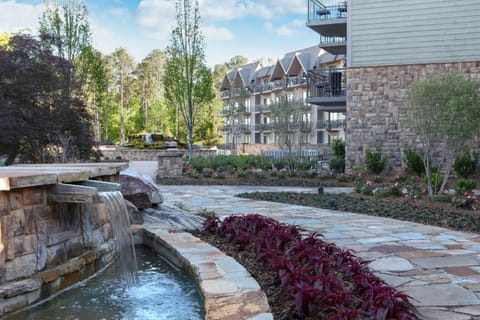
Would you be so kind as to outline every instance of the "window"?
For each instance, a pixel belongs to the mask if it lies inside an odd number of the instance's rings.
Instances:
[[[245,112],[250,112],[251,108],[250,108],[251,106],[250,99],[246,99],[244,103],[245,107]]]
[[[325,132],[323,131],[318,131],[317,134],[317,143],[320,144],[324,144],[326,143],[325,138]]]
[[[250,135],[245,135],[244,138],[244,143],[245,143],[249,144],[250,142]]]

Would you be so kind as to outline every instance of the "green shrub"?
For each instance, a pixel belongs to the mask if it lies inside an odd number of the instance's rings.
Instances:
[[[425,168],[423,160],[421,156],[412,148],[408,148],[404,150],[405,160],[404,158],[407,168],[407,170],[412,173],[418,176],[421,176],[425,174]]]
[[[345,169],[345,158],[333,157],[335,158],[330,159],[329,163],[330,167],[330,169],[337,173],[344,173]]]
[[[476,182],[475,180],[467,179],[458,179],[455,185],[455,193],[458,195],[462,195],[466,192],[468,193],[472,193],[473,190],[476,186]]]
[[[443,176],[442,176],[437,173],[433,173],[432,171],[431,176],[432,188],[434,193],[436,193],[441,190],[440,189],[441,185],[443,181]],[[424,180],[424,184],[427,185],[427,176],[425,176],[423,182]],[[448,187],[446,184],[445,189],[449,188]]]
[[[462,178],[466,179],[474,175],[476,170],[476,164],[475,160],[471,158],[472,157],[468,154],[464,154],[457,157],[456,157],[454,162],[453,167],[457,174]]]
[[[341,139],[335,139],[332,141],[331,148],[336,157],[344,159],[345,157],[345,141]]]
[[[366,151],[366,155],[365,160],[366,164],[366,168],[369,173],[376,174],[380,174],[385,169],[387,161],[387,158],[382,155],[382,151],[381,147],[378,151],[373,151],[367,147]]]

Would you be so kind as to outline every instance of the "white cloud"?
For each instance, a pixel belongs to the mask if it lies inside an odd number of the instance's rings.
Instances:
[[[27,30],[33,32],[31,33],[36,33],[38,29],[38,20],[40,16],[44,9],[44,5],[40,4],[36,5],[30,4],[16,3],[18,2],[11,0],[13,1],[8,1],[0,2],[0,32],[15,32]]]
[[[218,27],[211,25],[210,26],[206,26],[201,29],[204,33],[207,40],[217,40],[226,41],[234,39],[234,35],[231,31],[226,28],[222,27]]]
[[[228,21],[244,19],[250,17],[254,17],[269,20],[283,17],[289,14],[295,13],[300,14],[306,13],[306,5],[303,0],[269,0],[265,1],[241,0],[199,0],[200,13],[203,24],[212,25],[216,22],[221,21]],[[141,0],[137,9],[137,21],[140,25],[152,38],[159,39],[165,39],[170,35],[171,29],[175,24],[175,14],[174,1],[170,0]],[[224,37],[228,35],[224,30],[222,34]]]
[[[116,7],[118,8],[111,9],[110,12],[113,16],[117,17],[125,21],[131,17],[131,15],[128,9],[126,8],[120,7]]]
[[[201,15],[206,19],[223,20],[233,20],[242,19],[249,16],[265,19],[272,19],[284,16],[288,14],[301,14],[306,13],[307,7],[304,0],[270,0],[262,1],[244,0],[240,1],[236,0],[224,0],[220,1],[216,0],[199,0],[200,10]]]
[[[304,28],[305,27],[303,21],[297,20],[293,20],[289,22],[289,23],[277,26],[275,26],[270,22],[266,22],[264,23],[264,27],[268,32],[273,33],[279,36],[285,37],[289,37],[294,36],[301,33],[303,27]]]
[[[167,0],[141,0],[137,9],[137,21],[139,24],[147,33],[152,39],[163,40],[167,39],[171,33],[172,28],[175,24],[175,13],[174,2]]]

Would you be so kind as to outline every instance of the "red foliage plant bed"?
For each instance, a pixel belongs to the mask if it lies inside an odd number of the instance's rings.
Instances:
[[[293,301],[295,306],[295,318],[302,319],[354,320],[365,319],[419,319],[416,309],[409,301],[408,296],[389,286],[369,270],[365,262],[354,256],[350,251],[341,249],[334,244],[323,241],[318,233],[312,233],[303,239],[299,228],[294,225],[283,224],[273,219],[256,214],[249,215],[236,215],[227,217],[222,221],[214,215],[208,217],[204,224],[204,232],[214,234],[245,250],[253,252],[259,263],[278,274],[285,299]]]

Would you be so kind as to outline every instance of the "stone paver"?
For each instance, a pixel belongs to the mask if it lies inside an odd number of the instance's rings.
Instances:
[[[387,282],[410,295],[413,303],[419,307],[425,319],[445,320],[460,319],[470,320],[477,319],[480,308],[480,235],[449,230],[442,228],[386,218],[285,204],[238,198],[234,195],[245,192],[270,191],[289,191],[317,193],[317,188],[226,186],[170,186],[160,185],[162,192],[168,204],[181,203],[191,211],[210,210],[222,217],[234,214],[257,213],[271,217],[282,222],[298,224],[306,230],[320,232],[326,239],[353,251],[360,257],[369,261],[375,272]],[[325,188],[325,192],[342,192],[351,190]]]

